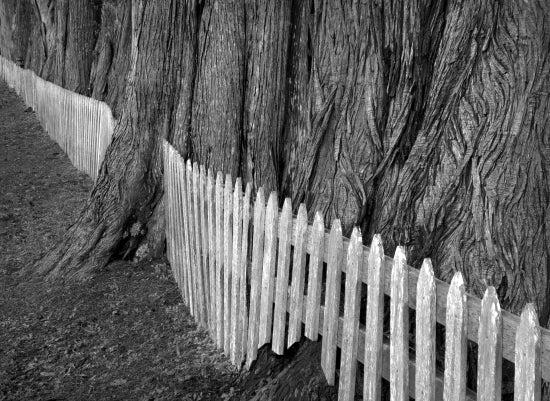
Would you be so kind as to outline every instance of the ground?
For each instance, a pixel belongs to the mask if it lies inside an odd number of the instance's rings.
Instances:
[[[98,273],[90,281],[70,285],[50,284],[19,274],[22,267],[32,265],[56,241],[72,222],[86,201],[92,182],[88,177],[74,169],[61,149],[44,133],[31,109],[27,109],[15,94],[0,81],[0,400],[220,400],[234,398],[237,391],[234,387],[238,376],[227,359],[215,347],[205,331],[197,327],[183,303],[168,266],[164,260],[135,263],[127,261],[114,262]]]

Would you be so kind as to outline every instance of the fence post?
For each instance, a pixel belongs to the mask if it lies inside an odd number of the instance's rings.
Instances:
[[[204,327],[208,329],[210,326],[212,318],[210,314],[211,310],[210,305],[210,299],[211,295],[209,291],[210,287],[209,256],[209,244],[208,246],[209,239],[208,222],[206,218],[206,198],[205,194],[206,186],[206,174],[204,165],[200,165],[199,170],[199,212],[201,232],[202,248],[202,272],[203,280],[204,302],[204,307],[203,309],[205,317],[204,322]]]
[[[345,287],[344,322],[342,337],[342,354],[341,358],[338,401],[352,401],[355,397],[355,386],[357,362],[359,327],[359,319],[363,264],[362,251],[363,250],[361,233],[358,227],[354,227],[349,244],[347,259],[347,265]]]
[[[274,280],[276,264],[276,251],[277,239],[278,217],[277,193],[273,191],[270,195],[266,211],[265,226],[265,235],[263,264],[262,275],[261,301],[259,320],[259,337],[258,348],[271,341],[272,320],[273,312]]]
[[[381,380],[382,368],[383,334],[384,304],[384,251],[381,236],[377,233],[372,239],[368,260],[368,274],[367,283],[368,287],[367,298],[367,303],[366,322],[368,322],[369,329],[365,333],[364,383],[363,396],[364,400],[379,400],[381,396]]]
[[[249,270],[248,266],[249,244],[249,231],[250,209],[250,200],[252,187],[251,183],[247,183],[245,191],[245,195],[243,201],[242,245],[241,254],[240,275],[239,277],[241,290],[239,294],[239,309],[241,312],[239,317],[239,331],[241,332],[240,345],[241,359],[236,362],[240,365],[246,354],[246,349],[248,330],[247,331],[248,321],[247,295],[248,291],[247,284],[247,274]]]
[[[218,348],[223,348],[224,344],[224,269],[224,231],[223,227],[224,217],[224,197],[223,178],[222,173],[218,171],[216,179],[216,186],[215,190],[216,194],[216,221],[215,219],[216,232],[216,288],[215,292],[216,296],[216,312],[217,316],[216,341]]]
[[[325,228],[322,215],[318,212],[316,212],[311,234],[312,248],[312,253],[310,254],[307,296],[307,306],[306,313],[305,334],[311,341],[317,341],[319,332],[319,315],[322,279],[323,257]]]
[[[415,381],[415,400],[420,401],[435,401],[435,360],[436,320],[436,289],[433,269],[430,259],[424,259],[420,272],[417,284],[416,321],[416,358]]]
[[[514,397],[514,401],[539,401],[541,398],[541,373],[540,360],[541,332],[536,311],[533,304],[527,304],[521,313],[520,324],[516,333],[515,364]]]
[[[308,224],[306,206],[302,203],[299,207],[294,234],[294,249],[292,273],[290,309],[289,314],[289,325],[287,345],[289,347],[300,340],[301,334],[305,275],[306,247],[305,241]]]
[[[485,401],[501,401],[502,349],[502,330],[501,311],[495,288],[491,286],[486,289],[481,305],[480,323],[478,334],[478,367],[477,390],[477,399]]]
[[[216,308],[216,249],[215,245],[216,239],[216,233],[214,227],[214,216],[215,212],[214,193],[213,194],[214,188],[212,172],[209,168],[207,175],[206,184],[206,202],[208,226],[208,249],[209,271],[209,290],[210,296],[209,301],[209,312],[211,320],[210,321],[209,327],[211,335],[214,340],[216,339],[216,328],[218,324]]]
[[[336,362],[337,338],[340,304],[341,280],[341,266],[343,250],[343,242],[341,225],[340,220],[334,219],[331,227],[329,239],[326,284],[325,302],[321,359],[321,365],[327,381],[329,385],[334,385],[335,379]]]
[[[224,199],[224,286],[223,290],[224,294],[224,348],[226,355],[230,355],[231,311],[231,280],[232,258],[232,237],[231,233],[232,211],[232,178],[230,174],[227,174],[225,182]]]
[[[466,396],[467,343],[467,323],[468,319],[467,300],[464,282],[461,272],[456,272],[453,278],[447,296],[445,331],[445,361],[444,384],[444,401],[464,401]]]
[[[240,253],[242,248],[242,189],[241,178],[236,178],[233,197],[233,250],[232,262],[231,303],[231,340],[230,344],[231,356],[231,362],[235,365],[241,358],[238,339],[242,337],[238,330],[238,321],[240,321],[239,298],[239,294],[241,290],[239,284],[240,269],[241,257]]]
[[[281,356],[284,352],[285,333],[289,280],[289,274],[292,228],[292,208],[290,198],[286,198],[284,202],[279,225],[279,236],[278,261],[274,311],[272,349],[277,354]]]
[[[394,260],[391,276],[391,289],[390,294],[391,298],[390,317],[390,392],[392,401],[408,401],[409,397],[409,340],[408,281],[408,275],[405,252],[404,248],[399,246],[396,250]]]

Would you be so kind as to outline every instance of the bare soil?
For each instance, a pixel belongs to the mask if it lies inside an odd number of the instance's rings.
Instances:
[[[85,203],[93,182],[75,169],[59,147],[44,133],[35,116],[4,83],[0,81],[0,400],[221,400],[234,398],[237,374],[223,354],[216,349],[206,332],[197,327],[184,305],[166,261],[135,262],[113,262],[85,283],[49,284],[19,274],[22,267],[34,264],[71,224]]]

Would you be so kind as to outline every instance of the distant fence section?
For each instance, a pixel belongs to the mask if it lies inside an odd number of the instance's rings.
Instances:
[[[110,143],[113,131],[113,118],[110,108],[106,103],[72,92],[39,77],[31,70],[23,69],[12,62],[0,56],[0,77],[22,98],[26,105],[33,108],[43,127],[65,152],[75,167],[86,173],[95,180],[106,150]]]
[[[228,175],[224,177],[184,159],[166,142],[164,148],[167,231],[167,254],[184,301],[199,324],[208,329],[212,338],[236,366],[250,367],[260,347],[269,342],[275,354],[281,354],[304,335],[314,342],[322,336],[321,366],[330,385],[338,384],[339,400],[353,400],[360,382],[364,400],[380,400],[381,378],[389,380],[392,400],[408,400],[409,396],[421,400],[500,400],[502,358],[515,363],[514,400],[539,400],[541,393],[541,378],[550,382],[550,332],[540,327],[534,307],[528,304],[520,317],[501,310],[494,288],[489,286],[482,301],[466,293],[462,274],[456,273],[450,285],[435,278],[430,260],[425,260],[420,271],[408,266],[404,249],[398,246],[394,258],[385,257],[381,237],[375,236],[370,247],[363,246],[359,229],[355,227],[350,239],[343,238],[339,220],[333,220],[330,232],[326,232],[322,215],[316,214],[312,225],[308,224],[306,206],[300,205],[297,216],[293,216],[291,202],[287,198],[279,211],[276,192],[269,194],[267,202],[261,187],[252,202],[251,186]],[[467,388],[467,339],[479,345],[478,362],[477,394]],[[444,355],[436,349],[436,322],[445,326]],[[384,295],[390,295],[389,329],[384,326]],[[414,324],[410,324],[409,308],[415,309]]]

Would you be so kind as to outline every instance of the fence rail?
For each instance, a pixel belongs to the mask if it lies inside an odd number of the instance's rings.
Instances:
[[[226,175],[224,185],[222,177],[184,159],[166,142],[164,150],[167,209],[167,254],[184,300],[199,323],[209,330],[213,339],[235,365],[250,368],[260,347],[268,343],[277,355],[301,338],[303,324],[305,337],[316,342],[322,334],[321,365],[329,384],[339,383],[339,400],[353,400],[356,390],[357,362],[363,363],[363,398],[371,400],[380,398],[382,376],[389,380],[392,400],[407,400],[409,396],[423,400],[500,399],[502,358],[515,363],[515,400],[540,399],[541,379],[550,381],[550,331],[539,326],[534,307],[529,303],[519,317],[501,309],[494,288],[489,287],[482,300],[466,293],[462,274],[456,273],[450,285],[435,278],[431,263],[427,258],[419,271],[407,265],[405,250],[398,246],[394,258],[385,257],[381,237],[375,236],[370,247],[362,246],[360,230],[355,227],[350,239],[343,238],[339,220],[334,220],[328,233],[321,215],[317,213],[312,225],[308,225],[306,207],[302,204],[294,218],[290,200],[286,199],[280,211],[276,193],[271,193],[266,204],[263,190],[259,188],[254,204],[250,204],[251,188],[247,185],[243,195],[241,180]],[[479,343],[477,395],[466,387],[467,339]],[[436,368],[436,322],[445,325],[444,372]],[[390,295],[390,330],[384,333],[384,295]],[[415,333],[409,333],[409,307],[416,310]],[[366,297],[366,312],[362,317],[360,303]],[[336,356],[338,347],[341,351],[339,367]],[[408,347],[414,337],[414,351]]]
[[[0,56],[0,77],[22,98],[26,105],[33,108],[43,127],[65,152],[75,167],[86,173],[95,180],[107,148],[111,141],[113,129],[113,118],[110,108],[106,103],[72,92],[45,80],[39,77],[30,70],[21,68],[12,62]]]

